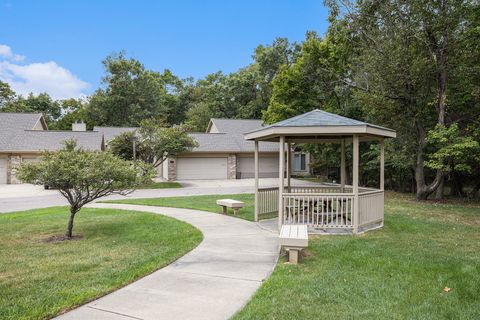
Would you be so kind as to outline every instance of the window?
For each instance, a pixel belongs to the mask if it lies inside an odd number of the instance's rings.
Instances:
[[[306,154],[304,153],[296,153],[294,154],[293,167],[293,171],[306,171]]]

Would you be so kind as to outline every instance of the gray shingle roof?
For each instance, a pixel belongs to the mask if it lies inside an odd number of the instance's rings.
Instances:
[[[368,126],[392,131],[394,131],[390,129],[349,118],[317,109],[311,111],[288,119],[260,128],[255,129],[248,132],[247,133],[259,131],[265,129],[271,128],[288,127],[310,127],[333,126]]]
[[[254,152],[254,142],[245,140],[243,136],[244,133],[255,129],[261,128],[262,124],[262,120],[246,119],[211,119],[215,126],[221,133],[190,133],[189,135],[199,143],[199,147],[195,148],[192,152],[230,152],[234,153],[239,152]],[[278,143],[262,142],[260,145],[260,152],[278,152]]]
[[[92,131],[97,131],[103,134],[105,139],[105,143],[110,141],[117,136],[125,132],[131,132],[136,130],[139,128],[133,127],[111,127],[95,126]]]
[[[0,152],[4,151],[40,152],[46,150],[57,150],[63,147],[63,142],[67,140],[73,139],[77,140],[78,146],[88,150],[101,150],[103,138],[102,133],[89,131],[85,132],[59,131],[41,130],[32,130],[35,126],[42,118],[42,114],[24,113],[0,113]]]
[[[233,133],[231,134],[243,133],[262,128],[263,124],[263,120],[251,119],[221,119],[213,118],[210,120],[221,133]]]
[[[34,130],[27,130],[22,133],[17,135],[12,139],[10,147],[5,150],[14,151],[42,151],[46,150],[51,151],[61,149],[64,145],[63,143],[68,140],[76,140],[78,146],[88,150],[101,150],[102,144],[102,133],[91,131],[68,131]]]

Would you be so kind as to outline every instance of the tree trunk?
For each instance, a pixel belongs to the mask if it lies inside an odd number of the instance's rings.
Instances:
[[[70,210],[70,215],[68,224],[67,228],[66,237],[70,239],[72,238],[73,230],[74,218],[77,211],[76,209],[72,208]]]
[[[441,200],[443,199],[444,191],[445,177],[442,177],[440,181],[439,185],[436,191],[435,198],[437,200]]]
[[[420,122],[416,119],[417,139],[417,157],[415,170],[416,190],[416,200],[426,200],[430,194],[434,192],[438,187],[441,181],[443,176],[443,172],[441,170],[437,170],[435,179],[430,185],[426,185],[425,181],[424,164],[425,159],[424,158],[425,154],[424,153],[426,134],[425,130]]]

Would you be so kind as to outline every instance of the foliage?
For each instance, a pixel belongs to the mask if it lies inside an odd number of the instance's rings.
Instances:
[[[106,74],[102,81],[106,88],[99,88],[90,98],[89,105],[89,112],[92,118],[95,117],[97,125],[124,126],[137,126],[141,120],[153,117],[157,118],[161,117],[166,118],[170,114],[174,114],[178,101],[176,94],[176,87],[180,85],[180,82],[170,71],[166,70],[162,73],[146,70],[144,66],[137,60],[131,58],[129,59],[122,53],[108,56],[103,62],[106,72]],[[175,117],[169,120],[174,121]]]
[[[13,95],[12,93],[7,93],[10,95],[3,107],[0,103],[1,111],[6,112],[28,112],[43,113],[45,119],[48,126],[54,126],[55,122],[60,118],[62,112],[60,102],[52,99],[49,95],[45,93],[41,93],[37,95],[30,93],[26,98],[22,96]]]
[[[162,123],[154,119],[149,119],[141,122],[140,126],[136,132],[124,133],[116,137],[110,142],[109,147],[112,153],[124,159],[130,160],[133,159],[133,147],[135,139],[136,153],[136,158],[146,163],[157,167],[165,161],[168,156],[175,156],[180,153],[189,151],[198,145],[196,141],[188,135],[184,127],[180,126],[166,127],[162,126]]]
[[[478,164],[480,163],[480,143],[469,136],[463,136],[459,129],[458,124],[452,124],[450,127],[446,128],[438,124],[434,129],[430,131],[426,141],[435,146],[436,151],[429,155],[429,160],[425,162],[427,166],[433,169],[441,169],[443,172],[448,173],[454,171],[462,173],[473,173],[475,170],[480,168]]]
[[[68,201],[70,205],[70,218],[67,230],[66,237],[71,238],[74,218],[77,212],[86,204],[98,198],[113,194],[125,195],[131,192],[135,187],[151,180],[153,176],[153,170],[140,163],[134,163],[120,159],[109,153],[92,151],[87,151],[76,147],[75,141],[68,141],[64,149],[44,153],[40,162],[34,162],[22,163],[16,168],[18,177],[24,182],[45,185],[58,190]]]

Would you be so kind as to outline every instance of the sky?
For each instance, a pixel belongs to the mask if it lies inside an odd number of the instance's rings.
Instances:
[[[300,0],[222,0],[137,1],[41,0],[20,1],[0,0],[0,80],[9,83],[16,92],[21,94],[46,92],[56,99],[75,98],[91,94],[100,85],[104,71],[101,62],[109,54],[124,50],[128,56],[138,59],[149,69],[159,71],[168,69],[181,78],[192,77],[198,79],[217,71],[229,73],[249,64],[255,47],[260,44],[269,45],[276,37],[286,37],[292,41],[302,41],[307,30],[317,31],[321,35],[326,31],[328,10],[323,6],[323,1]]]

